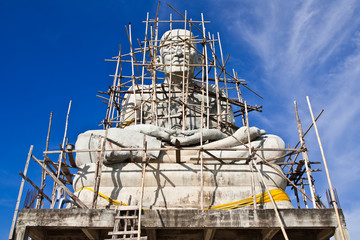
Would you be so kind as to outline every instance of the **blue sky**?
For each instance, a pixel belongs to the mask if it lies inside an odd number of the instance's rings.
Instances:
[[[300,115],[305,129],[311,122],[305,96],[309,95],[315,114],[325,109],[324,113],[318,122],[320,133],[331,173],[333,184],[338,192],[351,235],[359,234],[360,199],[357,183],[360,179],[360,163],[357,157],[360,109],[360,14],[360,2],[353,0],[262,1],[256,0],[194,1],[167,1],[182,13],[186,8],[193,19],[200,19],[200,13],[204,13],[206,19],[212,21],[206,28],[213,33],[220,32],[225,55],[230,54],[229,67],[237,70],[241,78],[246,79],[250,87],[263,96],[263,100],[246,91],[244,95],[250,104],[263,105],[263,113],[250,114],[250,123],[282,137],[292,147],[298,140],[293,100],[298,102]],[[57,149],[62,139],[68,102],[73,99],[68,134],[70,141],[74,143],[78,134],[89,129],[96,129],[105,114],[105,105],[95,96],[98,90],[106,90],[111,81],[108,75],[114,73],[114,66],[103,59],[117,55],[119,43],[127,44],[127,39],[124,26],[132,22],[133,37],[142,39],[145,25],[140,21],[145,20],[147,11],[154,17],[157,1],[123,1],[119,0],[89,1],[46,1],[0,0],[0,47],[1,106],[2,116],[0,122],[2,127],[0,183],[0,211],[3,216],[0,220],[0,237],[5,239],[8,235],[21,178],[17,173],[23,170],[29,146],[34,145],[34,154],[40,158],[44,149],[50,111],[54,112],[50,149]],[[318,162],[321,158],[315,136],[312,132],[307,139],[311,160]],[[315,173],[317,192],[326,200],[324,190],[328,187],[323,173]],[[38,168],[32,161],[29,175],[33,180],[39,181]],[[161,1],[160,18],[168,18],[170,9]]]

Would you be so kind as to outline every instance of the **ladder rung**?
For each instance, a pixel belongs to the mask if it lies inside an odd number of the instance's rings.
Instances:
[[[115,216],[115,219],[136,219],[139,217],[137,216]]]
[[[137,231],[118,231],[116,232],[109,232],[108,235],[125,235],[136,234],[139,232]]]
[[[130,238],[115,238],[115,240],[125,240],[123,239],[128,240],[138,240],[138,238],[136,237],[132,237]],[[140,237],[140,240],[147,240],[148,239],[147,236],[142,236],[144,237]],[[104,239],[107,240],[114,240],[112,239]]]
[[[119,206],[118,208],[117,206],[117,210],[124,211],[139,210],[139,207],[137,206]]]

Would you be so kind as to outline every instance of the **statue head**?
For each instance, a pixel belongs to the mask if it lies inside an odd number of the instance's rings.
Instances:
[[[173,29],[175,30],[170,30],[164,33],[160,41],[160,54],[157,58],[158,63],[164,64],[164,70],[166,74],[173,73],[181,74],[182,75],[184,71],[190,73],[190,77],[192,77],[196,66],[188,66],[188,64],[201,64],[202,57],[196,54],[196,45],[193,40],[194,40],[194,36],[190,31],[182,29]]]

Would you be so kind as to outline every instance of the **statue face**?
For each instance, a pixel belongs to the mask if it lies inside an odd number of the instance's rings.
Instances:
[[[197,55],[195,49],[196,45],[190,43],[190,38],[192,39],[194,38],[191,32],[186,30],[180,29],[176,29],[165,32],[161,39],[162,48],[160,49],[160,53],[161,63],[165,64],[164,69],[166,73],[177,73],[182,75],[183,72],[190,72],[190,74],[194,74],[195,66],[188,66],[188,64],[199,64],[201,61],[201,56]]]

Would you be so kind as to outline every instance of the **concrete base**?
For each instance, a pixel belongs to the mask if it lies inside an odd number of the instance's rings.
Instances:
[[[208,210],[180,209],[178,210],[144,210],[142,214],[142,235],[147,235],[149,240],[158,239],[239,239],[283,239],[279,223],[273,209],[261,210],[240,209],[236,210]],[[67,209],[55,210],[44,209],[38,210],[26,209],[20,211],[16,228],[16,240],[26,240],[28,236],[35,240],[40,239],[108,239],[107,232],[113,229],[115,211],[108,209]],[[328,239],[334,235],[338,226],[334,209],[280,209],[280,214],[285,226],[288,237],[293,240],[302,239]],[[343,214],[340,209],[341,222],[347,233]],[[335,239],[339,239],[335,234]]]

